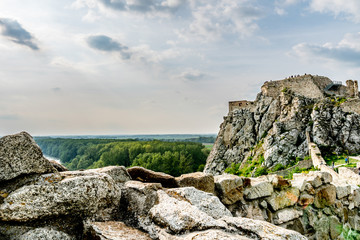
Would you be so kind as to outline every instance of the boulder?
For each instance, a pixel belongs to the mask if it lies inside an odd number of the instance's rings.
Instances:
[[[121,210],[120,214],[122,219],[135,218],[137,221],[139,217],[143,217],[147,215],[150,209],[155,205],[158,200],[157,190],[162,189],[161,183],[145,183],[137,181],[132,181],[125,182],[125,184],[122,190],[121,205]]]
[[[72,175],[71,172],[62,172],[55,174],[45,174],[33,184],[24,186],[12,192],[5,198],[0,206],[0,220],[5,221],[19,221],[21,222],[50,217],[69,215],[92,215],[102,209],[108,208],[112,206],[115,208],[120,202],[121,191],[116,185],[113,179],[107,174],[94,174],[82,176]]]
[[[282,209],[286,207],[292,206],[296,204],[298,200],[300,193],[299,189],[293,187],[291,188],[285,189],[281,191],[277,191],[273,192],[271,196],[266,199],[267,203],[271,206],[271,208],[275,211]]]
[[[202,230],[212,228],[224,228],[227,226],[224,222],[216,220],[204,212],[200,210],[189,202],[182,198],[178,198],[173,196],[169,196],[165,191],[160,190],[157,192],[159,199],[159,203],[153,207],[150,211],[150,215],[153,221],[157,224],[165,227],[172,231],[172,232],[177,233],[188,231]]]
[[[10,135],[0,138],[0,182],[10,180],[15,178],[19,176],[38,173],[39,174],[47,173],[56,172],[56,170],[48,160],[44,158],[40,148],[39,147],[28,133],[22,131],[21,133]]]
[[[314,197],[311,195],[304,193],[300,195],[298,203],[301,206],[306,207],[312,204],[313,204],[314,200]]]
[[[248,236],[256,236],[257,239],[270,240],[306,240],[307,238],[303,236],[299,233],[294,231],[279,227],[267,222],[263,221],[244,218],[236,217],[225,217],[221,219],[228,224],[228,227],[232,227],[241,231],[246,232]]]
[[[244,197],[251,200],[269,196],[274,192],[272,183],[265,181],[261,181],[259,182],[254,179],[251,179],[251,186],[247,188],[245,188],[244,193]]]
[[[194,187],[202,191],[208,192],[210,193],[214,193],[215,188],[214,177],[213,175],[201,172],[196,172],[194,173],[184,174],[179,177],[175,178],[180,188],[181,187]]]
[[[314,203],[317,208],[325,208],[323,207],[329,206],[335,203],[336,197],[336,189],[334,185],[328,184],[326,185],[319,187],[321,188],[316,189]]]
[[[139,230],[132,227],[126,225],[122,222],[114,221],[108,221],[106,222],[91,222],[86,225],[85,239],[89,239],[112,240],[151,240],[149,235]]]
[[[215,176],[215,185],[217,194],[223,203],[229,205],[234,203],[242,199],[243,199],[243,178],[239,177],[235,175],[228,174],[225,174],[221,175]]]
[[[42,240],[46,239],[57,240],[74,240],[77,238],[70,236],[63,232],[48,228],[37,228],[33,230],[31,230],[22,235],[17,239],[22,240]]]
[[[217,197],[209,193],[204,192],[197,189],[193,187],[184,187],[186,188],[170,189],[166,190],[167,194],[175,198],[182,199],[191,203],[191,204],[215,219],[218,219],[224,216],[233,216],[230,212],[220,201]]]
[[[272,175],[268,175],[262,176],[258,178],[259,180],[264,179],[264,180],[269,182],[273,185],[274,189],[280,189],[287,188],[292,186],[290,181],[280,176],[275,174],[270,174]]]
[[[91,169],[84,171],[87,172],[103,173],[107,174],[112,177],[115,182],[119,184],[122,184],[126,182],[131,180],[131,178],[129,174],[124,166],[107,166],[109,167],[105,167],[96,169]]]
[[[146,169],[142,167],[132,167],[126,170],[128,171],[128,172],[131,177],[131,179],[140,181],[144,182],[161,183],[162,186],[166,188],[172,188],[179,187],[179,186],[176,180],[173,176],[163,173],[159,172],[155,172],[151,170]]]
[[[338,199],[341,199],[348,196],[349,194],[350,196],[351,190],[351,186],[346,184],[341,184],[333,183],[333,184],[336,188],[336,194]]]
[[[298,218],[302,216],[303,214],[302,212],[292,208],[285,208],[287,209],[283,209],[275,213],[274,219],[274,223],[278,225]]]
[[[54,160],[49,160],[49,161],[55,169],[59,172],[69,171],[68,170],[65,166],[64,166],[58,162]]]
[[[184,236],[184,240],[250,240],[253,238],[247,238],[249,237],[238,235],[240,234],[231,233],[219,230],[212,229],[204,231],[188,234],[185,238]]]

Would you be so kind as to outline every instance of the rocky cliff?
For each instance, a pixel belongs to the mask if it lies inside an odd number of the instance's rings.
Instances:
[[[242,188],[245,192],[251,185],[251,180],[238,177],[214,180],[212,175],[201,173],[190,174],[175,178],[167,174],[154,172],[140,167],[134,167],[129,169],[119,166],[80,171],[63,171],[58,165],[57,169],[43,157],[40,149],[29,134],[24,132],[0,138],[0,240],[38,240],[42,239],[63,240],[110,240],[127,239],[146,240],[150,239],[173,240],[237,239],[241,240],[252,239],[281,239],[301,240],[306,238],[297,232],[280,227],[265,221],[240,217],[230,211],[225,204],[233,204],[242,198]],[[250,194],[252,199],[264,197]],[[273,193],[272,186],[268,186],[268,192]]]
[[[341,175],[352,181],[334,181],[331,174],[317,171],[306,174],[295,174],[293,180],[286,180],[274,174],[257,178],[247,178],[226,174],[215,176],[201,172],[186,174],[176,178],[169,175],[137,167],[126,169],[121,166],[113,166],[97,169],[78,171],[59,171],[43,158],[40,150],[29,134],[24,132],[0,138],[0,169],[4,177],[0,181],[0,240],[38,240],[42,239],[63,240],[117,240],[121,239],[146,240],[154,239],[167,240],[244,240],[257,239],[264,240],[347,239],[350,231],[354,240],[360,236],[355,230],[360,231],[360,188],[356,185],[360,184],[360,177],[345,168],[340,169]]]
[[[285,166],[291,164],[297,158],[303,158],[308,155],[308,145],[305,132],[309,132],[311,141],[315,142],[321,148],[325,148],[329,151],[339,153],[347,152],[351,154],[360,152],[360,101],[358,97],[357,81],[348,80],[346,87],[325,77],[305,75],[277,81],[267,82],[261,87],[261,91],[254,102],[241,101],[237,102],[231,102],[229,106],[230,110],[220,127],[218,137],[208,158],[204,171],[215,175],[220,174],[233,163],[240,164],[240,168],[244,167],[251,162],[257,161],[257,167],[263,166],[270,169],[279,163]]]

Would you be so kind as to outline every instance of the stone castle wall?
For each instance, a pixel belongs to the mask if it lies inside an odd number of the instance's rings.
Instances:
[[[297,94],[310,98],[320,98],[324,96],[323,90],[326,86],[332,82],[329,78],[325,77],[308,75],[302,75],[304,76],[293,77],[282,80],[273,81],[269,81],[265,82],[261,89],[263,95],[275,98],[279,96],[282,90],[283,91],[289,90]]]
[[[241,109],[247,108],[248,109],[253,107],[254,105],[255,104],[251,101],[243,100],[239,101],[230,101],[229,104],[229,112],[233,112],[231,111]]]

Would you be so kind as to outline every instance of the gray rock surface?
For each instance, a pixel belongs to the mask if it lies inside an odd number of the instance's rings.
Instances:
[[[151,240],[149,235],[134,228],[130,227],[126,225],[122,222],[112,221],[108,221],[106,222],[91,222],[87,224],[86,229],[86,234],[85,232],[86,239],[112,240]]]
[[[179,186],[177,182],[173,176],[167,174],[146,169],[142,167],[132,167],[128,169],[127,170],[127,171],[131,177],[131,179],[140,181],[145,182],[161,183],[163,187],[170,188],[178,187]]]
[[[113,179],[108,174],[97,174],[82,176],[78,176],[74,175],[70,172],[59,173],[43,175],[38,181],[33,184],[22,187],[12,192],[5,198],[0,206],[0,220],[5,221],[20,221],[20,222],[33,220],[51,216],[84,214],[87,215],[94,214],[99,210],[108,206],[117,205],[120,200],[121,195],[121,191],[116,185]]]
[[[243,199],[243,190],[244,186],[243,178],[234,175],[228,174],[225,174],[221,175],[215,176],[215,183],[216,189],[219,195],[220,200],[225,204],[229,205],[234,203],[242,199]]]
[[[41,174],[44,173],[56,172],[56,170],[48,160],[43,157],[41,150],[29,134],[25,132],[21,132],[21,133],[10,135],[0,138],[0,182],[16,178],[17,177],[23,175],[39,173]]]
[[[176,198],[180,198],[181,196],[185,200],[191,203],[191,204],[215,219],[220,218],[224,216],[232,216],[231,212],[220,202],[219,198],[209,193],[204,192],[197,189],[193,187],[186,187],[184,188],[170,189],[165,191],[167,194]]]
[[[54,240],[76,240],[76,238],[72,237],[67,234],[63,232],[47,228],[38,228],[27,232],[19,237],[19,240],[45,240],[49,239]]]
[[[202,172],[196,172],[194,173],[184,174],[179,177],[176,177],[176,181],[178,182],[179,187],[189,187],[191,186],[203,191],[211,193],[214,193],[215,189],[214,178],[211,174],[207,174]]]

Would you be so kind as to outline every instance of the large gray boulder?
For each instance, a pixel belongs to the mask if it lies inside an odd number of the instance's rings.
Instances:
[[[179,198],[181,197],[185,200],[191,203],[191,204],[215,219],[220,218],[224,216],[232,216],[231,212],[220,202],[219,198],[209,193],[201,191],[193,187],[186,187],[184,188],[170,189],[166,191],[168,195]]]
[[[137,167],[132,167],[128,169],[127,170],[132,179],[135,180],[145,182],[157,183],[161,183],[163,187],[170,188],[174,188],[179,186],[176,180],[173,176],[160,172],[156,172],[142,167],[139,167],[135,166]]]
[[[39,147],[28,133],[22,131],[21,133],[10,135],[0,138],[0,182],[10,180],[20,176],[37,173],[38,174],[48,173],[57,171],[48,160],[44,158],[40,148]]]
[[[112,206],[113,207],[119,204],[121,195],[121,190],[117,187],[115,182],[109,175],[105,174],[95,173],[87,175],[78,176],[69,172],[63,172],[59,173],[47,174],[41,176],[37,181],[30,185],[24,186],[12,192],[5,198],[0,206],[0,221],[17,221],[21,222],[56,216],[69,215],[85,215],[89,216],[96,213],[101,210]]]
[[[194,187],[202,191],[208,192],[210,193],[214,193],[215,187],[214,178],[211,174],[207,174],[202,172],[196,172],[192,173],[184,174],[179,177],[175,178],[178,183],[179,187]]]
[[[126,225],[122,222],[114,221],[109,221],[105,222],[91,222],[86,224],[86,228],[85,239],[113,240],[151,240],[149,235],[136,229]]]
[[[159,189],[158,194],[159,200],[159,204],[155,205],[150,211],[150,214],[153,220],[157,225],[164,226],[170,230],[174,233],[178,233],[186,231],[202,230],[212,228],[225,228],[226,226],[224,222],[215,219],[199,209],[195,206],[181,198],[179,199],[175,197],[169,195],[165,192]]]

